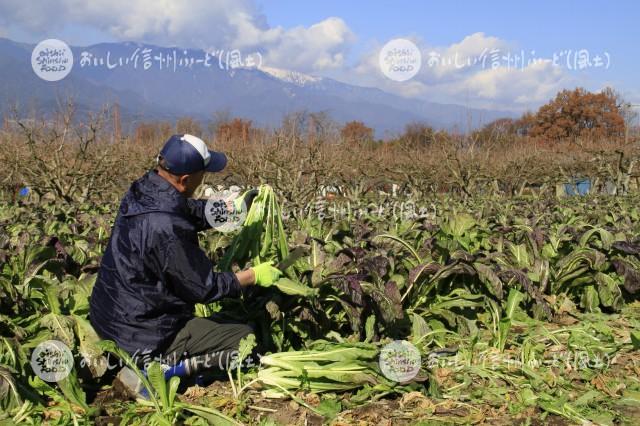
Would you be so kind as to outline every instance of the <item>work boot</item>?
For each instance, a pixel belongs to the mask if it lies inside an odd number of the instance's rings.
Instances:
[[[124,366],[118,373],[114,381],[114,387],[118,387],[126,393],[129,398],[136,399],[141,399],[148,400],[149,398],[148,392],[143,383],[135,372],[131,368]]]

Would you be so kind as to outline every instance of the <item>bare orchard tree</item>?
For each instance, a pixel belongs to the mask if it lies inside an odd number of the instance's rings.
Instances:
[[[115,149],[116,145],[104,142],[103,128],[109,115],[107,107],[96,113],[89,113],[85,122],[77,123],[74,119],[76,114],[74,102],[70,100],[50,119],[33,117],[28,119],[21,116],[15,108],[13,114],[18,137],[15,143],[14,161],[21,180],[40,196],[51,195],[67,203],[87,201],[95,193],[99,194],[102,189],[110,189],[118,175],[114,171],[124,162],[121,157],[123,150]]]

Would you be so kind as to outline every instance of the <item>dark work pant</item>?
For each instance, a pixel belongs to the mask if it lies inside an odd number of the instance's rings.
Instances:
[[[236,323],[223,322],[216,319],[196,317],[188,321],[165,351],[163,358],[167,364],[173,365],[185,359],[191,359],[190,368],[192,372],[213,369],[226,370],[237,353],[240,340],[254,331],[249,325]]]

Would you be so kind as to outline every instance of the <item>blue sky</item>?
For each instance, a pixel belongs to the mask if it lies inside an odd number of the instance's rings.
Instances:
[[[583,86],[594,91],[610,84],[632,102],[640,103],[640,92],[636,76],[640,63],[640,24],[640,1],[607,2],[603,1],[485,1],[379,1],[205,0],[97,0],[84,4],[69,0],[35,0],[26,5],[20,0],[0,0],[0,35],[20,41],[36,42],[48,37],[59,38],[75,45],[86,45],[104,41],[136,41],[201,48],[220,47],[262,52],[266,66],[334,78],[350,83],[377,87],[403,95],[439,101],[518,110],[532,109],[551,98],[559,89]],[[425,54],[435,51],[444,56],[460,52],[477,55],[483,50],[492,48],[516,54],[523,49],[527,56],[550,58],[553,54],[566,50],[586,49],[591,56],[609,54],[609,69],[592,67],[581,71],[558,67],[529,67],[523,70],[457,69],[427,69],[424,65]],[[415,43],[423,54],[423,68],[413,79],[403,83],[390,81],[377,68],[377,55],[384,44],[393,38],[407,38]]]
[[[564,49],[586,49],[592,52],[610,52],[612,65],[606,70],[590,70],[584,73],[585,77],[594,84],[610,82],[616,83],[627,89],[637,89],[640,66],[640,1],[634,1],[512,1],[410,1],[406,0],[386,1],[350,1],[330,0],[314,2],[303,2],[291,0],[259,1],[259,6],[271,24],[285,26],[308,25],[330,16],[341,16],[359,38],[355,53],[372,40],[384,40],[411,35],[415,35],[430,43],[441,46],[453,43],[472,33],[481,32],[511,42],[517,49],[534,50],[540,55],[549,56]]]
[[[302,2],[289,0],[259,1],[259,6],[271,24],[284,26],[309,25],[329,16],[338,16],[343,18],[355,32],[365,40],[375,38],[386,39],[413,33],[417,34],[437,44],[448,44],[471,33],[483,32],[531,46],[538,46],[542,49],[558,49],[558,43],[583,44],[595,48],[611,48],[618,44],[622,49],[636,47],[640,39],[640,2],[634,1],[509,1],[455,1],[345,1],[329,0],[314,2]]]

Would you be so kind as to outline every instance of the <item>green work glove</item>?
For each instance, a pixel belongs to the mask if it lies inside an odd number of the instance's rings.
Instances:
[[[273,261],[267,261],[259,264],[251,268],[254,272],[255,276],[255,281],[257,285],[263,286],[267,287],[271,285],[281,277],[282,271],[273,266]]]

